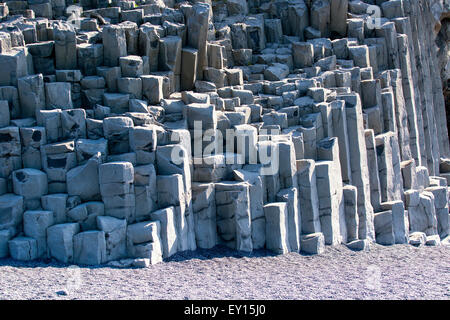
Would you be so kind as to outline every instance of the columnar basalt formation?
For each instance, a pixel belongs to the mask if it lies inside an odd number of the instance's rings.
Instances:
[[[449,242],[450,228],[449,204],[450,152],[441,77],[442,52],[437,53],[435,25],[447,11],[442,1],[414,0],[231,0],[223,1],[115,0],[66,3],[59,1],[6,1],[0,1],[0,150],[0,256],[26,261],[41,258],[52,258],[64,263],[124,266],[145,266],[163,261],[178,252],[222,245],[247,253],[264,248],[281,255],[288,252],[322,253],[326,245],[345,244],[353,250],[366,250],[372,241],[385,245],[406,243],[435,245]]]

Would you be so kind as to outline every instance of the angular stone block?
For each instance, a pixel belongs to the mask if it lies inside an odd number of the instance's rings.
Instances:
[[[41,197],[41,204],[43,209],[49,211],[53,212],[54,220],[55,224],[64,224],[67,220],[67,215],[66,215],[68,208],[69,201],[68,200],[68,194],[52,194],[46,195]]]
[[[70,222],[75,222],[79,223],[81,231],[94,230],[98,229],[97,222],[97,217],[105,215],[105,206],[102,202],[98,201],[92,201],[77,205],[74,205],[67,213],[67,220]]]
[[[251,237],[251,219],[250,210],[249,187],[248,183],[224,182],[216,183],[215,188],[216,193],[215,195],[217,218],[216,216],[218,234],[222,243],[234,249],[249,252],[253,251],[253,245]]]
[[[112,217],[104,216],[97,216],[97,226],[101,231],[105,232],[106,246],[106,261],[113,261],[125,258],[127,256],[126,239],[127,224],[126,220],[123,220]]]
[[[35,239],[28,237],[18,237],[13,239],[8,242],[10,255],[13,259],[23,261],[29,261],[34,260],[38,258],[38,247],[37,242]]]
[[[71,196],[79,196],[83,202],[84,201],[99,200],[100,198],[99,179],[98,168],[101,163],[101,159],[99,153],[88,160],[84,165],[74,168],[67,172],[66,181],[67,179],[67,193]]]
[[[322,233],[318,232],[319,233],[312,233],[301,237],[301,244],[300,242],[301,251],[308,254],[320,254],[324,252],[325,250],[325,241],[324,237]]]
[[[74,254],[73,247],[73,241],[74,235],[79,232],[80,228],[78,223],[66,223],[64,224],[57,224],[48,228],[47,231],[47,244],[49,256],[63,263],[73,263]]]
[[[311,160],[298,160],[297,165],[299,192],[299,198],[301,218],[301,226],[302,234],[306,234],[320,232],[319,207],[316,179],[315,161]]]
[[[103,120],[103,130],[105,138],[108,140],[108,148],[109,154],[116,154],[127,153],[129,150],[129,133],[130,129],[134,127],[132,120],[127,117],[108,117]]]
[[[76,234],[73,239],[74,259],[74,263],[78,264],[87,265],[99,265],[106,262],[106,250],[105,231],[87,231]]]
[[[264,205],[264,209],[266,224],[266,248],[279,254],[284,254],[290,252],[290,247],[288,233],[288,216],[287,207],[286,203],[281,202],[277,203],[272,203]]]
[[[54,224],[54,219],[52,211],[26,211],[23,215],[24,231],[25,235],[34,239],[37,241],[37,257],[47,257],[47,228]]]
[[[159,221],[147,221],[134,224],[128,226],[127,233],[127,244],[128,256],[136,258],[145,258],[150,259],[150,264],[155,264],[162,261],[162,248],[160,238],[160,230],[161,226]]]
[[[23,196],[24,200],[25,208],[29,210],[34,210],[40,208],[40,200],[42,196],[48,194],[48,184],[47,175],[43,172],[39,170],[26,168],[28,169],[23,169],[14,171],[13,176],[13,186],[15,194]]]
[[[71,84],[67,82],[53,82],[49,83],[45,83],[45,90],[46,104],[48,109],[72,109],[73,105],[71,95]]]
[[[163,258],[168,258],[177,252],[177,248],[178,246],[177,241],[175,221],[175,212],[173,206],[150,213],[150,218],[154,221],[159,221],[161,227],[160,232],[161,243]]]
[[[144,98],[147,99],[149,104],[159,104],[162,99],[164,98],[163,93],[163,77],[159,76],[149,75],[141,76],[142,82],[142,93]]]
[[[10,230],[0,230],[0,258],[5,258],[9,256],[9,248],[8,243],[11,238],[12,238],[12,234]]]
[[[393,224],[393,220],[392,211],[388,210],[383,212],[375,213],[374,218],[374,222],[376,238],[376,242],[383,245],[391,245],[395,244],[395,238]]]
[[[21,118],[32,117],[36,117],[37,110],[45,109],[46,105],[46,99],[44,91],[44,82],[42,74],[37,74],[24,77],[18,79],[18,88],[19,96],[21,107]]]
[[[119,58],[127,55],[127,47],[125,31],[121,26],[112,24],[104,27],[102,31],[102,36],[103,48],[104,52],[103,54],[104,58],[104,62],[106,66],[114,67],[119,65]]]
[[[86,111],[83,109],[71,109],[69,110],[63,110],[61,114],[62,133],[64,139],[69,139],[86,138]]]

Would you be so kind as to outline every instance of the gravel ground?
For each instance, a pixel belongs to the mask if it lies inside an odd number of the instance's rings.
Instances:
[[[0,259],[0,299],[450,299],[450,247],[415,247],[407,245],[399,245],[384,247],[374,244],[369,252],[353,252],[344,246],[328,247],[323,255],[309,256],[292,253],[281,256],[274,256],[265,251],[258,251],[249,256],[244,256],[234,251],[219,247],[212,250],[201,250],[191,253],[179,253],[168,261],[145,269],[120,269],[108,267],[71,267],[49,261],[23,263],[7,259]]]

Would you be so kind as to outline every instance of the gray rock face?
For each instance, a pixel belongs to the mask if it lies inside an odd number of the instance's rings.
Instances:
[[[18,85],[19,97],[22,111],[21,116],[25,118],[28,117],[36,117],[36,111],[39,110],[45,109],[46,105],[46,99],[44,91],[44,82],[42,74],[32,75],[24,77],[18,79]]]
[[[73,238],[74,261],[76,264],[87,265],[98,265],[106,262],[106,250],[105,231],[86,231],[76,234]]]
[[[100,200],[100,193],[98,168],[101,163],[100,155],[98,154],[89,159],[83,166],[81,166],[74,168],[67,172],[67,191],[70,196],[79,196],[83,201]]]
[[[66,82],[55,82],[51,83],[45,83],[45,98],[48,109],[72,109],[73,107],[72,99],[71,94],[71,87],[70,83]]]
[[[47,228],[54,224],[53,213],[49,211],[26,211],[23,216],[24,232],[26,236],[35,239],[37,243],[37,257],[47,257]]]
[[[39,170],[33,169],[22,169],[14,172],[13,175],[13,188],[15,194],[23,196],[25,204],[25,208],[32,210],[36,209],[40,207],[40,201],[41,197],[47,194],[48,190],[48,184],[47,175],[43,172]]]
[[[115,25],[109,25],[104,27],[102,31],[103,51],[104,62],[106,66],[113,67],[119,65],[119,58],[127,55],[127,45],[126,41],[125,30],[119,26]]]
[[[149,259],[151,264],[155,264],[162,261],[162,250],[160,234],[160,230],[161,226],[159,221],[153,222],[147,221],[129,225],[127,231],[127,251],[129,256],[135,258],[142,258]]]
[[[301,248],[302,252],[309,254],[320,254],[324,252],[325,248],[325,240],[323,234],[319,232],[320,233],[314,233],[302,236],[301,241]]]
[[[100,192],[102,196],[102,200],[105,205],[105,214],[120,219],[126,219],[130,221],[135,221],[135,197],[133,181],[134,181],[134,169],[132,164],[128,162],[112,162],[100,165],[99,172]]]
[[[97,216],[97,226],[101,231],[105,232],[106,250],[106,261],[113,261],[122,259],[126,257],[127,255],[126,241],[127,223],[125,219],[118,219],[113,217],[103,216]]]
[[[177,252],[177,242],[175,220],[175,213],[173,207],[169,207],[169,208],[158,210],[150,214],[150,218],[154,221],[159,221],[161,227],[160,234],[160,238],[162,250],[163,258],[168,258]]]
[[[195,234],[197,246],[203,249],[209,249],[213,247],[217,244],[217,232],[216,219],[215,188],[213,183],[193,183],[192,186],[193,209],[195,225]],[[254,238],[252,231],[252,239]]]
[[[35,259],[39,257],[38,253],[38,249],[37,242],[34,238],[26,237],[16,237],[8,242],[10,255],[13,259],[23,261],[30,261]]]
[[[171,1],[149,4],[126,2],[81,3],[86,17],[76,21],[61,21],[69,5],[59,1],[11,1],[0,5],[0,186],[0,257],[10,256],[26,261],[41,257],[52,257],[64,263],[147,267],[180,251],[212,248],[219,244],[246,253],[265,248],[281,254],[291,251],[315,254],[323,252],[325,245],[345,244],[352,250],[369,250],[372,241],[384,244],[445,245],[450,232],[449,198],[450,152],[441,75],[447,60],[447,21],[436,24],[447,9],[438,1],[397,1],[302,0],[261,2],[240,0],[182,3]],[[380,20],[373,20],[370,12],[372,4],[380,6]]]
[[[9,255],[9,248],[8,243],[12,236],[11,232],[8,230],[1,230],[0,233],[0,257],[3,258],[8,257]]]
[[[272,203],[264,206],[264,210],[266,223],[266,248],[279,254],[283,254],[290,251],[288,223],[288,216],[287,207],[286,203]]]
[[[74,259],[74,252],[73,241],[74,237],[80,230],[79,223],[67,223],[65,224],[59,224],[52,226],[47,229],[47,244],[49,256],[54,258],[61,262],[66,263],[73,263]]]
[[[91,201],[78,205],[77,205],[70,209],[67,213],[67,220],[70,222],[76,222],[80,224],[80,228],[82,231],[93,230],[97,229],[98,225],[97,224],[97,217],[105,215],[105,206],[102,202],[96,201]],[[75,198],[80,198],[76,197],[72,197]]]
[[[249,187],[247,183],[222,182],[224,183],[217,183],[215,196],[216,208],[217,229],[220,241],[231,248],[247,252],[252,251],[253,247],[251,236],[251,221],[250,210]]]

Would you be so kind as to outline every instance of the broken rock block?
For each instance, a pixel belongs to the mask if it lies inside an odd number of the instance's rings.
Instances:
[[[10,122],[10,115],[9,104],[7,100],[0,100],[0,128],[3,127],[9,126]]]
[[[164,80],[162,76],[149,75],[141,76],[142,82],[142,91],[143,97],[147,100],[149,104],[159,104],[164,97],[163,92],[163,80]]]
[[[251,236],[251,219],[250,210],[249,187],[247,183],[223,182],[215,184],[216,192],[215,196],[217,217],[217,229],[220,241],[229,247],[238,250],[246,252],[251,252],[253,248]]]
[[[403,201],[398,201],[386,202],[381,204],[381,210],[388,210],[392,211],[393,230],[396,244],[402,244],[408,242],[409,228],[408,211],[405,210],[405,206]]]
[[[264,203],[264,199],[267,198],[266,192],[263,184],[264,178],[259,171],[260,167],[258,165],[255,172],[248,171],[243,169],[235,170],[233,172],[235,181],[248,182],[250,186],[249,187],[250,205],[252,237],[253,249],[262,249],[265,245],[265,234],[266,230],[265,228]],[[291,194],[288,190],[287,197],[291,196]],[[298,225],[293,227],[300,227],[300,223]],[[280,195],[284,198],[284,194]]]
[[[41,197],[41,204],[43,209],[49,211],[53,212],[54,220],[55,224],[63,224],[68,220],[66,215],[68,207],[68,194],[52,194]]]
[[[67,172],[67,191],[70,196],[79,196],[83,202],[84,201],[100,200],[100,195],[98,168],[102,161],[99,153],[88,160],[84,165],[74,168]]]
[[[39,170],[42,169],[41,153],[40,150],[43,145],[47,144],[46,131],[44,127],[32,127],[28,128],[19,128],[22,145],[22,163],[24,168],[31,168]]]
[[[358,227],[359,219],[357,211],[357,188],[351,185],[345,185],[343,188],[344,203],[345,211],[345,219],[347,230],[347,241],[351,242],[358,239]]]
[[[102,66],[104,57],[104,49],[102,44],[81,43],[77,45],[77,56],[78,66],[83,75],[88,76],[95,75],[97,67]]]
[[[419,194],[411,192],[405,192],[406,200],[406,204],[408,209],[410,226],[410,231],[415,232],[423,232],[427,235],[432,235],[437,234],[437,225],[436,210],[434,204],[434,197],[433,193],[425,191]]]
[[[141,99],[142,97],[142,81],[140,78],[126,77],[122,77],[118,79],[117,80],[118,91],[123,94],[127,94],[129,95],[129,99]]]
[[[42,74],[37,74],[24,77],[18,79],[18,88],[19,96],[21,107],[21,118],[32,117],[36,117],[37,110],[41,110],[46,108],[46,103],[44,89],[44,82]]]
[[[181,73],[182,44],[182,39],[177,36],[168,36],[160,39],[159,64],[159,69],[163,71],[173,71],[175,75],[180,75]]]
[[[118,25],[111,24],[106,26],[102,30],[102,38],[104,53],[104,61],[105,65],[111,67],[118,66],[120,57],[123,57],[127,55],[127,45],[126,40],[125,29]]]
[[[0,230],[9,230],[12,235],[15,235],[22,231],[22,226],[24,207],[24,200],[22,196],[18,196],[14,194],[7,194],[0,195],[0,214],[1,218],[0,223]]]
[[[299,191],[299,198],[301,218],[301,226],[302,234],[306,234],[320,232],[319,207],[317,188],[316,180],[315,161],[311,160],[297,160],[297,172]]]
[[[430,187],[425,189],[428,192],[432,193],[434,197],[434,203],[436,214],[437,221],[438,233],[441,238],[444,238],[450,234],[450,223],[449,208],[448,187]]]
[[[64,139],[69,139],[86,138],[86,111],[83,109],[71,109],[69,110],[63,110],[61,114],[62,133]]]
[[[79,223],[65,223],[63,224],[57,224],[52,226],[47,229],[47,244],[49,256],[63,263],[73,263],[74,254],[73,247],[73,241],[74,235],[80,231]]]
[[[16,260],[25,261],[29,261],[34,260],[38,258],[38,250],[37,241],[30,237],[16,237],[8,242],[9,250],[11,257]]]
[[[4,69],[0,76],[0,86],[17,86],[19,77],[20,78],[28,75],[28,65],[27,60],[29,55],[28,51],[26,47],[18,48],[13,48],[9,51],[0,54],[0,63],[4,68]]]
[[[321,37],[328,37],[330,32],[330,27],[331,11],[330,13],[331,8],[329,0],[322,1],[313,1],[311,5],[310,14],[311,27],[319,31]],[[333,15],[337,14],[333,11]]]
[[[50,83],[45,83],[45,94],[46,104],[48,109],[72,109],[73,107],[72,99],[71,94],[71,84],[68,82],[52,82]]]
[[[161,229],[160,230],[160,238],[163,258],[168,258],[177,252],[177,248],[178,246],[177,241],[175,221],[175,214],[174,207],[170,207],[155,211],[150,214],[150,218],[154,221],[159,221]]]
[[[157,143],[157,127],[152,125],[143,127],[141,126],[135,127],[130,129],[129,134],[130,145],[130,149],[136,153],[137,163],[144,165],[149,163],[154,162]]]
[[[204,249],[209,249],[214,247],[217,243],[216,207],[215,202],[215,189],[213,183],[192,183],[192,196],[193,210],[195,225],[195,232],[197,247]]]
[[[181,55],[181,75],[180,79],[181,85],[181,90],[192,90],[197,79],[196,71],[198,62],[198,50],[191,48],[182,48]]]
[[[289,252],[290,248],[288,232],[288,218],[287,205],[283,201],[278,203],[270,203],[265,205],[264,209],[266,224],[266,248],[279,254],[284,254]]]
[[[108,140],[108,148],[109,154],[118,154],[127,153],[129,150],[129,133],[130,129],[134,126],[132,119],[128,117],[108,117],[103,120],[103,130],[105,138]]]
[[[427,238],[426,234],[422,232],[411,232],[409,236],[409,244],[419,247],[420,246],[425,245]]]
[[[142,76],[144,71],[144,67],[142,58],[139,56],[132,55],[130,56],[126,56],[119,59],[120,63],[121,73],[122,77],[134,77],[136,78]]]
[[[76,45],[77,47],[76,32],[70,24],[66,24],[58,23],[53,30],[55,42],[55,63],[56,69],[65,70],[73,70],[77,68],[77,54]]]
[[[77,160],[78,164],[82,165],[87,163],[92,157],[98,157],[102,162],[106,161],[108,153],[107,140],[103,138],[94,140],[92,139],[77,139],[75,144],[76,148]],[[103,128],[100,129],[103,131]]]
[[[426,244],[428,246],[437,246],[441,245],[441,241],[439,235],[430,235],[432,236],[427,236],[425,245]]]
[[[49,211],[26,211],[23,215],[24,228],[24,232],[27,237],[31,237],[37,241],[37,257],[47,257],[47,228],[53,225],[54,223],[53,213]]]
[[[148,220],[150,213],[154,211],[158,208],[157,203],[158,198],[156,184],[156,173],[154,165],[148,164],[134,167],[134,178],[136,206],[136,221]]]
[[[21,168],[21,144],[19,131],[19,127],[5,127],[0,129],[0,177],[5,178],[9,178],[12,172]]]
[[[364,239],[362,240],[354,240],[346,244],[349,249],[356,251],[369,251],[370,249],[370,242],[368,239]]]
[[[61,109],[56,109],[52,110],[40,110],[37,115],[38,124],[43,127],[45,127],[45,133],[48,143],[57,142],[62,136],[61,112]]]
[[[34,210],[39,208],[41,203],[41,197],[48,193],[48,186],[47,175],[43,172],[39,170],[27,168],[14,171],[13,176],[13,186],[15,194],[23,196],[25,208],[29,210]]]
[[[105,215],[112,216],[121,219],[127,219],[127,221],[135,221],[135,192],[133,183],[134,179],[134,170],[133,165],[129,162],[111,162],[100,165],[99,170],[100,191],[102,196],[102,199],[105,204]]]
[[[342,194],[339,195],[337,187],[336,173],[340,171],[335,171],[333,175],[334,166],[331,161],[318,161],[315,165],[317,185],[317,191],[319,203],[319,215],[322,233],[324,234],[326,244],[331,245],[335,245],[341,242],[346,235],[341,235],[340,218],[345,215],[345,209]]]
[[[289,72],[289,68],[287,65],[278,63],[273,63],[272,65],[265,69],[264,74],[265,79],[271,81],[278,81],[282,80],[288,76]]]
[[[49,193],[63,193],[67,191],[67,187],[66,183],[67,179],[67,172],[76,166],[76,157],[74,141],[69,141],[65,142],[49,144],[42,147],[41,151],[43,168],[47,174],[49,187],[48,185]]]
[[[174,174],[170,175],[157,175],[157,182],[158,204],[160,208],[164,208],[173,206],[175,210],[175,219],[178,244],[178,251],[190,250],[195,244],[191,243],[193,239],[195,241],[189,233],[193,231],[195,237],[195,229],[191,230],[189,229],[188,218],[190,214],[187,201],[188,199],[186,195],[183,180],[183,176],[180,174]]]
[[[393,224],[393,220],[392,211],[388,210],[383,212],[375,213],[374,218],[374,222],[376,238],[376,242],[383,245],[391,245],[395,244],[395,240]]]
[[[159,221],[147,221],[129,225],[127,231],[127,249],[129,257],[150,259],[151,264],[162,262],[162,248],[160,238],[160,230],[161,226]]]
[[[113,93],[113,92],[117,92],[117,79],[122,76],[121,75],[121,68],[119,67],[110,67],[102,66],[97,68],[96,67],[97,75],[100,76],[104,77],[106,84],[107,89],[108,87],[108,92]]]
[[[74,259],[74,263],[84,265],[99,265],[106,262],[106,250],[105,231],[86,231],[76,234],[73,239]]]
[[[70,222],[75,222],[79,223],[81,231],[93,230],[97,230],[97,216],[103,216],[105,213],[104,204],[99,201],[91,201],[76,205],[81,202],[79,202],[69,209],[67,213],[67,220]]]
[[[325,250],[325,239],[322,233],[318,232],[319,233],[314,233],[305,235],[301,237],[301,244],[300,242],[301,251],[307,254],[320,254],[324,252]]]
[[[101,231],[105,232],[106,250],[106,261],[113,261],[122,259],[126,257],[127,255],[126,238],[127,224],[126,220],[118,219],[113,217],[103,216],[97,216],[97,226]]]
[[[9,230],[0,230],[0,258],[5,258],[9,256],[9,250],[8,243],[9,241],[12,237],[11,231]]]
[[[297,188],[290,188],[288,189],[282,189],[277,195],[277,201],[282,202],[286,202],[286,209],[287,213],[286,220],[287,229],[286,230],[288,236],[290,251],[293,252],[298,252],[300,249],[301,220],[299,209],[298,198],[298,192]]]

